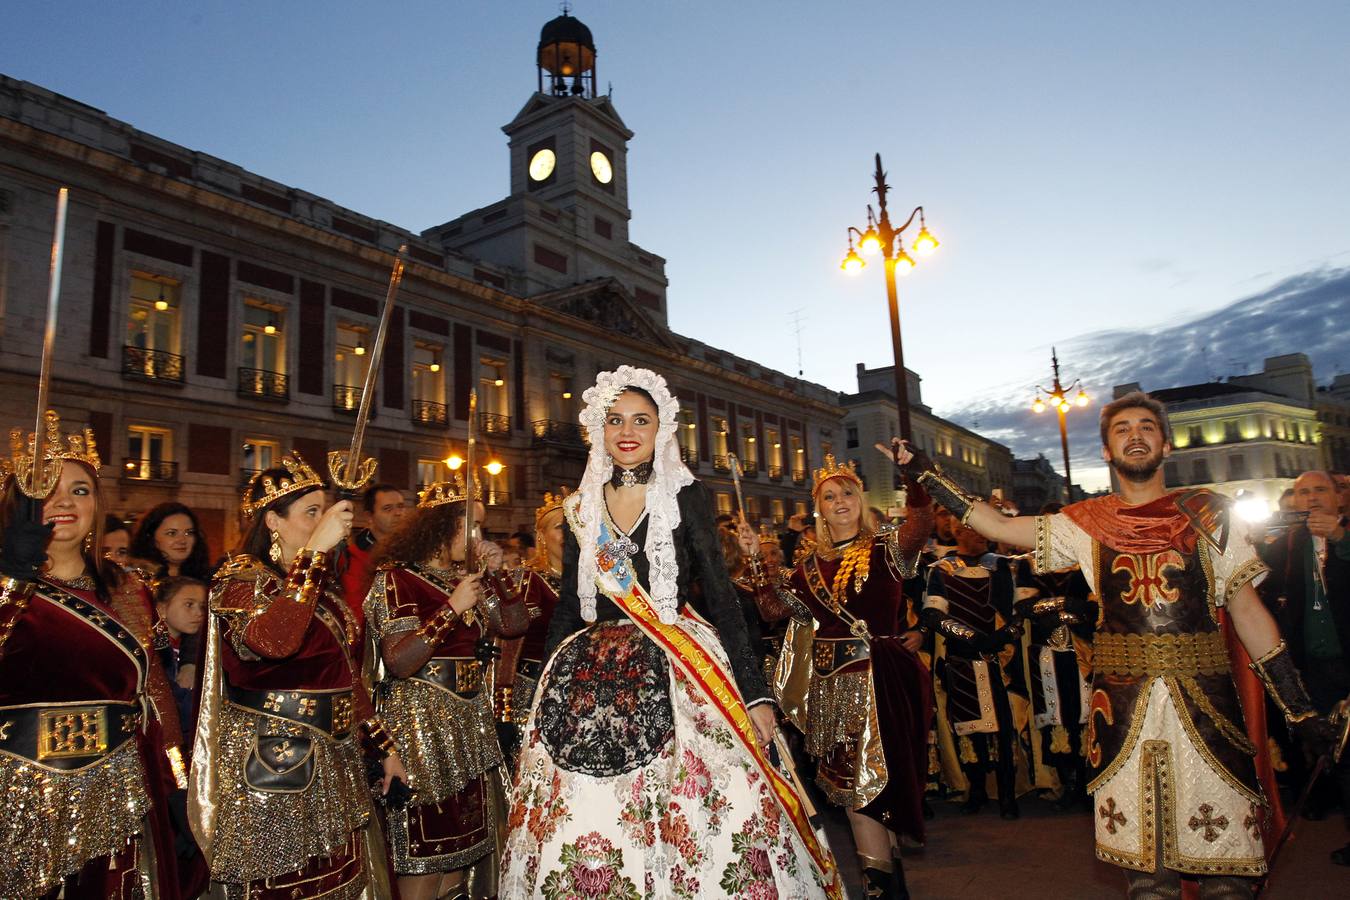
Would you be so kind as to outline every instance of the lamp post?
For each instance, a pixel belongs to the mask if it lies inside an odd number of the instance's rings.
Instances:
[[[1062,385],[1056,350],[1052,347],[1053,388],[1048,390],[1042,386],[1038,386],[1038,393],[1032,405],[1033,412],[1040,413],[1044,411],[1047,404],[1039,394],[1045,393],[1050,405],[1056,407],[1060,432],[1066,480],[1065,496],[1066,502],[1072,501],[1070,463],[1067,436],[1066,415],[1072,405],[1067,394],[1076,387],[1079,388],[1073,403],[1080,407],[1087,407],[1089,398],[1078,379],[1066,387]]]
[[[912,438],[907,381],[904,365],[896,281],[897,275],[908,275],[915,265],[915,260],[905,251],[901,238],[902,233],[918,218],[920,230],[913,243],[916,252],[927,257],[940,245],[926,227],[923,206],[918,206],[912,211],[905,222],[897,228],[892,225],[887,208],[888,187],[879,152],[876,156],[875,185],[878,207],[875,217],[871,204],[867,208],[867,228],[864,232],[850,225],[848,229],[848,251],[840,266],[848,274],[857,274],[866,264],[853,248],[853,236],[857,234],[860,250],[869,255],[880,251],[883,256],[893,349],[899,436],[907,440]]]

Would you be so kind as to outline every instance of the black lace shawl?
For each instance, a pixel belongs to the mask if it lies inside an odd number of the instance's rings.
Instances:
[[[681,608],[688,602],[697,585],[701,592],[699,606],[716,630],[730,660],[733,675],[747,705],[771,698],[756,656],[752,651],[735,589],[726,569],[707,488],[698,480],[679,491],[677,498],[682,523],[672,532],[678,567],[678,603]],[[560,595],[551,620],[544,658],[549,659],[564,639],[587,625],[581,617],[576,585],[579,546],[569,527],[565,533]],[[597,621],[628,619],[626,615],[602,592],[597,595]],[[640,552],[631,559],[638,582],[649,591],[649,564],[644,552]],[[647,520],[645,516],[629,537],[640,547],[646,548]]]

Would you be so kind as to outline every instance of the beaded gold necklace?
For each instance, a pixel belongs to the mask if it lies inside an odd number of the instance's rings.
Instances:
[[[843,551],[839,567],[833,579],[831,594],[834,608],[837,612],[846,602],[847,589],[851,578],[855,594],[860,592],[869,574],[873,540],[873,534],[862,532]]]

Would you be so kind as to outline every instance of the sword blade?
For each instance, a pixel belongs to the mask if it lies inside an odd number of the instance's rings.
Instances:
[[[404,272],[407,244],[400,246],[391,270],[384,304],[372,347],[349,451],[345,464],[345,480],[350,484],[354,482],[361,463],[361,451],[380,366],[389,323]]]
[[[471,389],[469,399],[469,417],[465,461],[465,518],[464,522],[465,560],[466,570],[473,571],[473,540],[472,535],[475,518],[474,472],[477,425],[477,389]]]
[[[61,276],[68,205],[68,188],[61,187],[58,193],[54,233],[50,253],[49,286],[46,318],[38,382],[37,408],[35,416],[33,470],[33,485],[38,486],[41,481],[39,470],[43,464],[42,441],[45,430],[45,416],[48,404],[50,376],[58,316]]]
[[[745,506],[742,492],[741,481],[741,477],[742,467],[738,456],[734,454],[729,454],[728,459],[730,471],[732,478],[739,511],[742,521],[745,521]]]

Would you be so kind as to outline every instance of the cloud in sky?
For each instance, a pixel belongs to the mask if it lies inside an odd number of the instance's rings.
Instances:
[[[1309,355],[1319,382],[1350,369],[1350,268],[1319,268],[1284,279],[1267,289],[1212,311],[1180,321],[1130,329],[1114,329],[1085,334],[1058,346],[1068,379],[1081,378],[1094,398],[1088,410],[1073,409],[1068,416],[1071,459],[1075,481],[1090,487],[1105,487],[1108,475],[1101,461],[1096,412],[1116,385],[1137,382],[1147,391],[1210,381],[1222,376],[1260,372],[1264,358],[1298,351]],[[1010,373],[1010,379],[966,403],[938,410],[940,414],[1008,445],[1019,458],[1043,453],[1060,469],[1062,456],[1054,416],[1049,412],[1037,415],[1028,408],[1036,387],[1046,380],[1035,373]]]

